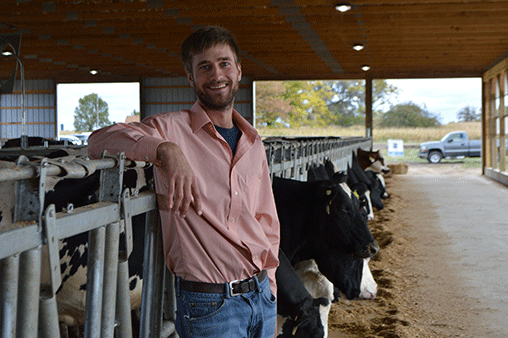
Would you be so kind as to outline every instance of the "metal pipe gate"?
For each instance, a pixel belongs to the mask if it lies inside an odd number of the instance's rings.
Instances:
[[[41,159],[33,162],[23,155],[13,164],[4,164],[0,169],[0,184],[5,188],[12,188],[13,194],[0,199],[0,301],[0,336],[4,338],[19,337],[61,337],[61,332],[58,317],[56,294],[61,282],[58,241],[80,233],[88,232],[88,253],[84,336],[92,338],[101,337],[176,337],[174,322],[176,308],[173,284],[174,277],[165,266],[162,250],[162,239],[155,194],[153,190],[137,193],[122,189],[124,171],[148,167],[147,163],[128,160],[121,154],[117,156],[105,156],[100,160],[76,159],[69,161]],[[306,172],[311,163],[323,163],[325,158],[335,163],[339,170],[346,170],[352,154],[358,148],[371,149],[371,138],[316,138],[272,138],[264,140],[271,175],[306,180]],[[45,192],[51,178],[85,178],[96,171],[100,171],[99,202],[83,207],[75,208],[70,204],[64,211],[58,212],[52,204],[43,211]],[[143,265],[143,284],[139,333],[134,333],[132,328],[127,259],[132,251],[132,216],[146,214],[145,245]],[[41,282],[41,268],[43,257],[48,260],[50,281]],[[124,234],[126,239],[122,245],[119,239],[120,234]]]

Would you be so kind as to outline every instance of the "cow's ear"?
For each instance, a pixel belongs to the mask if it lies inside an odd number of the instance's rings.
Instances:
[[[332,175],[331,179],[334,182],[338,184],[345,183],[347,180],[347,176],[345,173],[341,172],[336,172]]]

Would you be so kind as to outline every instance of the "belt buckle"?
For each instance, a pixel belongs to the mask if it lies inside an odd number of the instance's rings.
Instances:
[[[239,292],[241,293],[235,293],[234,291],[233,284],[240,282],[242,280],[235,280],[227,283],[229,286],[229,293],[231,297],[238,296],[236,295],[240,295],[243,293]]]

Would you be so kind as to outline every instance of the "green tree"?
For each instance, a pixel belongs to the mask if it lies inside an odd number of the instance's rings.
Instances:
[[[477,108],[470,106],[464,106],[457,114],[457,118],[459,121],[470,122],[479,121],[481,114],[477,112]]]
[[[294,127],[305,126],[316,126],[339,125],[346,126],[363,123],[365,118],[365,80],[328,81],[296,81],[274,82],[256,82],[256,118],[258,125],[277,126],[288,124]],[[381,114],[380,107],[389,103],[390,99],[399,94],[395,86],[390,85],[384,80],[375,80],[373,84],[373,108],[374,114]]]
[[[288,118],[287,122],[293,127],[306,126],[324,126],[332,123],[332,115],[326,104],[331,98],[331,93],[327,91],[324,81],[289,81],[285,83],[285,98],[293,108],[288,114]]]
[[[365,106],[365,80],[343,80],[339,81],[327,81],[328,90],[334,94],[331,100],[327,103],[330,110],[334,116],[334,124],[345,126],[364,123],[366,107]],[[380,114],[380,106],[388,104],[390,100],[398,95],[398,88],[387,83],[386,80],[375,80],[373,83],[373,93],[372,98],[374,114]]]
[[[440,123],[437,116],[428,111],[425,106],[421,107],[413,102],[405,102],[391,107],[388,111],[382,114],[379,125],[382,127],[431,127],[440,125]]]
[[[278,81],[264,81],[262,82],[256,82],[255,88],[256,108],[256,122],[257,126],[275,127],[279,127],[283,126],[283,122],[288,119],[288,115],[294,108],[285,100],[284,95],[285,93],[284,82]]]
[[[75,108],[74,117],[74,127],[76,131],[87,132],[110,125],[109,117],[108,104],[99,97],[98,94],[93,93],[82,97],[84,98],[79,99],[79,106]]]
[[[139,116],[140,114],[140,112],[139,111],[133,110],[132,114],[130,115],[135,116]]]

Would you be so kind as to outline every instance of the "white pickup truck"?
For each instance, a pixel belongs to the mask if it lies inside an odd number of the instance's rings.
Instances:
[[[431,163],[439,163],[444,158],[449,158],[451,159],[467,157],[480,157],[482,147],[481,140],[469,140],[467,133],[464,131],[455,131],[447,134],[439,141],[421,143],[418,155],[421,158],[426,159]]]

